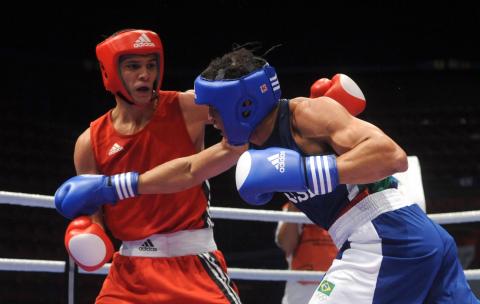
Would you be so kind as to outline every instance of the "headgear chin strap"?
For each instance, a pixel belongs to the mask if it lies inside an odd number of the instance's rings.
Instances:
[[[212,80],[207,80],[200,76],[197,77],[194,84],[196,104],[200,104],[212,106],[217,110],[222,118],[227,140],[231,145],[241,145],[247,143],[252,133],[260,122],[267,116],[277,103],[281,95],[280,85],[274,68],[267,64],[262,68],[254,71],[238,79]]]
[[[146,30],[127,30],[111,36],[97,45],[96,50],[97,59],[99,60],[103,80],[106,90],[125,99],[128,103],[133,103],[133,98],[125,87],[120,75],[119,59],[123,55],[142,55],[153,54],[157,55],[158,69],[158,74],[156,82],[154,84],[154,95],[158,94],[163,79],[164,57],[163,46],[159,36],[154,32]]]

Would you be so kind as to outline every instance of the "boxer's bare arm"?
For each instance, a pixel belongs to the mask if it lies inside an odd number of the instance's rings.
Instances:
[[[237,147],[231,146],[222,141],[196,154],[186,157],[175,159],[158,166],[144,173],[139,176],[138,190],[140,194],[172,193],[184,190],[199,184],[207,179],[217,175],[231,168],[236,162],[241,154],[247,149],[247,145]]]

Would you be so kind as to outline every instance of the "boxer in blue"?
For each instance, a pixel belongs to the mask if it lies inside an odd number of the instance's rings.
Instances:
[[[214,61],[195,81],[196,103],[208,105],[215,124],[232,144],[240,145],[248,141],[256,147],[244,153],[237,163],[236,182],[239,193],[246,202],[256,205],[268,203],[274,192],[281,192],[315,223],[328,230],[340,251],[309,303],[365,304],[370,303],[478,303],[467,282],[458,259],[455,242],[443,228],[431,221],[415,202],[411,202],[401,195],[392,174],[406,170],[408,166],[406,154],[396,143],[377,127],[353,116],[335,101],[327,97],[312,99],[300,97],[289,100],[280,99],[278,80],[272,67],[264,60],[242,49],[228,54]],[[333,79],[324,95],[333,95],[328,90],[335,90],[334,96],[350,96],[351,104],[360,104],[365,96],[345,74]]]

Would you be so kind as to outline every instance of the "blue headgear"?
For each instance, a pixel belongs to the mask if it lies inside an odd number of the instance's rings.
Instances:
[[[277,103],[280,98],[281,94],[280,86],[274,68],[267,64],[262,68],[254,71],[249,74],[237,79],[211,80],[207,80],[200,76],[197,77],[194,84],[196,104],[201,104],[213,106],[219,113],[223,121],[225,131],[228,142],[233,145],[241,145],[247,143],[251,134],[258,124],[267,116]]]

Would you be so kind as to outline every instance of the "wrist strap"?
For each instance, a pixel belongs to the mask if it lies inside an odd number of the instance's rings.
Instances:
[[[111,176],[111,183],[115,188],[118,199],[121,200],[134,197],[138,194],[138,178],[139,174],[136,172],[130,172],[126,173],[123,173]]]
[[[307,183],[310,190],[315,194],[319,194],[321,195],[332,192],[338,185],[338,173],[336,163],[336,156],[332,154],[333,155],[311,156],[305,158],[305,164]]]

